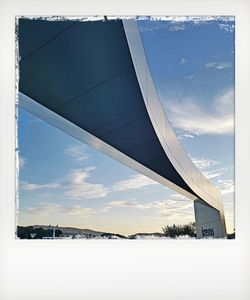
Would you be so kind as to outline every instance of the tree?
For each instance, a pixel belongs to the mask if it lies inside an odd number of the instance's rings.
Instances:
[[[31,239],[31,234],[35,234],[36,235],[32,238],[35,239],[43,239],[43,237],[53,237],[53,230],[49,229],[46,229],[46,230],[40,227],[39,228],[35,228],[32,226],[22,227],[24,226],[17,226],[17,237],[21,239]],[[55,236],[58,237],[62,235],[62,231],[60,229],[56,229],[58,230],[55,230]]]
[[[162,229],[165,236],[168,237],[174,238],[178,236],[183,236],[187,235],[191,237],[196,237],[196,228],[195,223],[188,223],[190,224],[181,225],[177,225],[173,224],[172,226],[166,226],[163,228]]]
[[[22,226],[17,226],[17,237],[21,239],[31,239],[31,235],[30,234],[32,233],[33,227],[31,226],[24,227]]]

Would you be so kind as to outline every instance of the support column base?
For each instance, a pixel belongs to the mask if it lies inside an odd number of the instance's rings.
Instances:
[[[196,200],[195,202],[194,200],[194,207],[195,215],[196,227],[197,239],[206,238],[226,238],[227,235],[224,214],[225,213],[218,210],[207,205],[204,201],[200,200]]]

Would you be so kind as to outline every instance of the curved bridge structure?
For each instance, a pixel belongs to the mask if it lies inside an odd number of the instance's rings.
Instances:
[[[62,20],[44,20],[19,18],[18,23],[19,71],[19,106],[85,143],[183,195],[194,201],[195,215],[198,238],[207,237],[226,237],[226,230],[223,207],[221,199],[220,191],[210,183],[194,165],[183,149],[175,135],[159,99],[147,62],[136,20],[132,19],[102,20],[98,21]]]

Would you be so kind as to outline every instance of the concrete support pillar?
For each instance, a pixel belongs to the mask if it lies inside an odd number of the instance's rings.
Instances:
[[[203,201],[199,199],[199,200],[194,201],[194,205],[195,217],[196,225],[197,237],[198,239],[203,238],[225,238],[227,234],[223,209],[220,211],[208,205]]]

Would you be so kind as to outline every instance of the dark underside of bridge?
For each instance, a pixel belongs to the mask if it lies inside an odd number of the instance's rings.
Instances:
[[[121,20],[84,22],[76,21],[54,21],[23,19],[19,19],[18,30],[19,52],[20,59],[19,66],[20,75],[19,84],[19,91],[93,135],[97,137],[143,165],[187,191],[195,195],[177,172],[167,157],[161,145],[149,118],[138,82]]]

